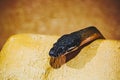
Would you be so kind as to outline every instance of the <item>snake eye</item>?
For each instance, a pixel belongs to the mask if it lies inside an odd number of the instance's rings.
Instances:
[[[66,51],[64,46],[60,46],[62,47],[59,47],[56,53],[59,55],[63,54],[65,51]]]
[[[64,50],[61,48],[60,47],[57,51],[58,54],[59,52],[59,54]]]

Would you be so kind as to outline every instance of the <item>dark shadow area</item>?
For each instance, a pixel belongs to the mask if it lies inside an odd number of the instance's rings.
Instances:
[[[101,40],[98,44],[97,40],[95,41],[96,40],[92,41],[78,48],[80,49],[70,54],[66,55],[66,65],[69,67],[76,69],[83,69],[81,68],[85,67],[85,65],[89,63],[89,61],[90,63],[92,59],[93,61],[93,59],[96,55],[97,54],[97,50],[98,50],[100,45],[102,41]]]

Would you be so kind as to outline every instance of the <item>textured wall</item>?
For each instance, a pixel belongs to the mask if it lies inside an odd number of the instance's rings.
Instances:
[[[0,0],[0,47],[2,47],[2,46],[8,37],[14,34],[19,33],[36,33],[52,35],[61,35],[65,33],[68,33],[73,31],[78,30],[87,26],[93,25],[98,27],[97,28],[104,34],[106,38],[111,39],[120,39],[120,10],[119,12],[120,6],[120,1],[118,0],[91,0],[93,1],[87,0]]]

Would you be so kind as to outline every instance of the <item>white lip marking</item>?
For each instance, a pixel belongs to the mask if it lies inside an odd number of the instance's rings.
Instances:
[[[74,47],[69,48],[69,51],[66,52],[62,55],[65,55],[70,53],[78,49],[79,47],[76,46]]]

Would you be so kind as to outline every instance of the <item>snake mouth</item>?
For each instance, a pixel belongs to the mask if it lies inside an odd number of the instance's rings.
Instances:
[[[70,48],[62,55],[66,55],[71,53],[77,50],[78,48],[79,50],[79,46],[75,46]]]

